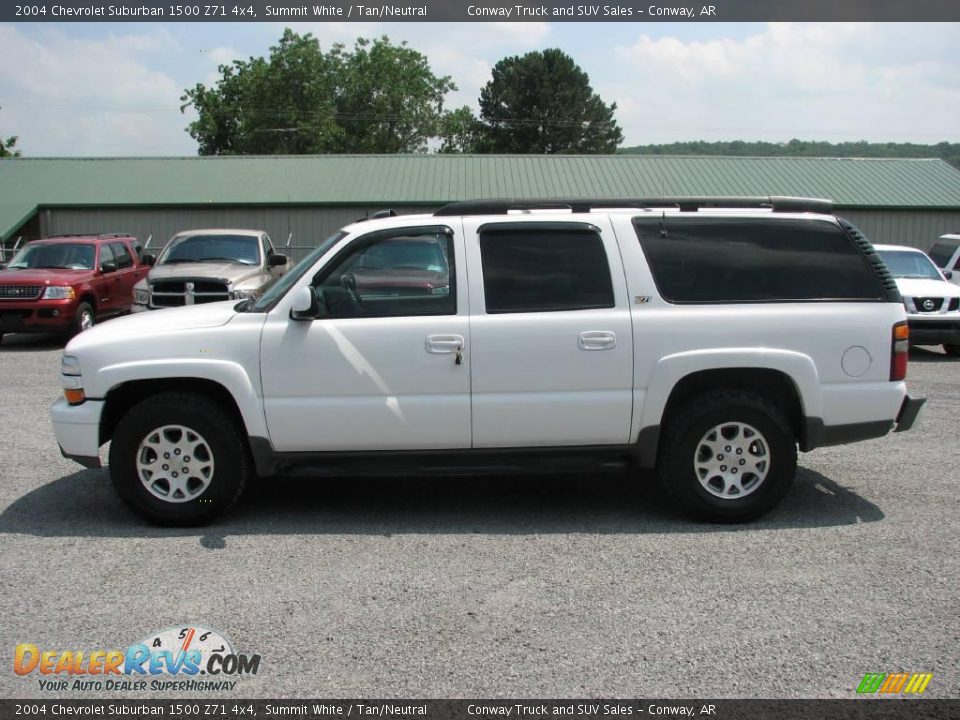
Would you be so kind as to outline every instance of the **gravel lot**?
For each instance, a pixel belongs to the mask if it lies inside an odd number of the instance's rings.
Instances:
[[[233,697],[686,697],[851,697],[864,672],[933,671],[926,697],[960,697],[960,539],[958,533],[960,362],[923,348],[912,353],[911,390],[930,398],[913,433],[802,455],[799,479],[780,509],[749,527],[693,525],[673,511],[652,485],[618,472],[588,477],[309,481],[276,481],[253,488],[236,512],[206,530],[169,530],[146,527],[119,503],[103,471],[88,471],[60,457],[48,418],[48,406],[58,395],[59,344],[44,337],[8,336],[0,349],[0,479],[0,586],[5,587],[0,650],[6,658],[0,677],[3,697],[41,697],[35,676],[19,678],[9,668],[15,644],[28,641],[50,649],[115,649],[138,641],[154,630],[192,622],[222,630],[241,650],[263,654],[260,674],[240,682]]]

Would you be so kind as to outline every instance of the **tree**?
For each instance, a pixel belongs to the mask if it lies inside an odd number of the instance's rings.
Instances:
[[[571,58],[558,48],[501,59],[493,68],[492,78],[481,91],[480,105],[483,128],[479,150],[496,153],[613,153],[624,137],[614,118],[615,103],[608,105],[593,91],[587,74],[581,70]]]
[[[183,93],[181,111],[193,106],[199,115],[186,129],[198,142],[200,155],[231,154],[386,153],[425,152],[428,140],[435,136],[443,115],[445,94],[457,88],[448,76],[434,76],[425,56],[403,44],[393,45],[386,36],[373,40],[359,38],[351,51],[339,43],[324,53],[312,34],[301,35],[286,28],[278,44],[270,49],[269,58],[253,58],[218,67],[221,76],[213,88],[200,83]]]
[[[19,150],[13,150],[18,138],[15,135],[4,140],[0,137],[0,157],[19,157],[21,154]]]
[[[441,118],[439,134],[441,144],[438,150],[439,153],[469,153],[477,151],[483,128],[468,106],[463,106],[455,110],[448,112]]]

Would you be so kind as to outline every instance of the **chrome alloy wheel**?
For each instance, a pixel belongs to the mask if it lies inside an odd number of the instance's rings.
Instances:
[[[770,463],[769,445],[763,435],[753,426],[739,422],[728,422],[716,426],[708,431],[700,440],[695,451],[694,468],[701,486],[713,496],[727,500],[739,499],[752,493],[759,487],[768,474]]]
[[[155,497],[164,501],[174,503],[186,502],[194,499],[204,492],[210,484],[214,471],[214,458],[207,441],[196,431],[181,425],[165,425],[148,433],[137,450],[136,463],[138,475],[145,488]]]
[[[80,331],[84,331],[94,326],[94,317],[92,311],[85,311],[81,315],[79,323]]]

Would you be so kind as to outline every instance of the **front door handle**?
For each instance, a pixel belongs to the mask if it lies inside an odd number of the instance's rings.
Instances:
[[[457,353],[463,350],[465,342],[463,336],[459,335],[429,335],[426,341],[426,349],[428,353],[435,354],[452,354]]]
[[[589,351],[613,349],[616,345],[616,337],[615,333],[608,331],[584,331],[579,334],[578,339],[578,344],[581,350]]]

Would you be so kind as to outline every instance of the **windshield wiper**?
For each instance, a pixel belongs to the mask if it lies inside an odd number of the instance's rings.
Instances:
[[[187,258],[175,258],[164,260],[161,264],[165,264],[188,263],[196,263],[201,261],[195,259]]]
[[[211,257],[203,258],[202,262],[211,261],[224,261],[231,262],[244,265],[253,265],[254,263],[234,258],[228,257],[215,256]]]

